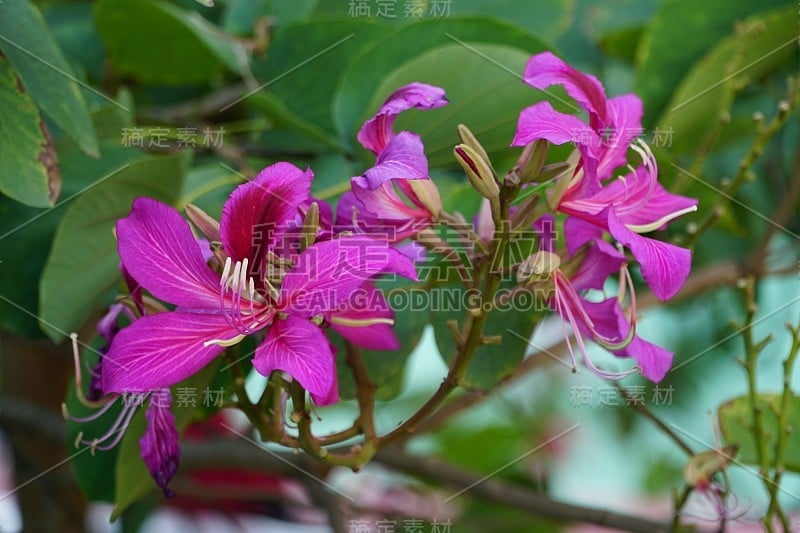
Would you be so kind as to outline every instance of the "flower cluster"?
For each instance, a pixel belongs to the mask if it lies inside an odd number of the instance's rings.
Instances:
[[[193,205],[185,209],[198,234],[176,209],[149,198],[136,199],[129,216],[117,222],[116,232],[123,271],[132,291],[128,306],[117,302],[99,328],[108,344],[95,371],[91,400],[105,402],[101,413],[120,395],[134,390],[149,392],[148,429],[140,444],[143,458],[163,491],[177,469],[179,455],[169,387],[188,378],[251,335],[260,341],[251,358],[254,369],[266,377],[279,373],[285,382],[297,382],[318,406],[338,402],[334,348],[327,336],[332,331],[356,346],[374,350],[398,349],[393,312],[373,282],[387,273],[416,280],[416,269],[405,244],[430,240],[418,238],[441,222],[463,220],[463,216],[444,213],[440,194],[430,175],[422,139],[414,132],[394,132],[395,118],[406,109],[435,109],[448,103],[443,89],[416,82],[396,90],[357,134],[358,142],[376,156],[373,166],[350,180],[351,190],[341,197],[336,210],[311,194],[313,172],[285,162],[273,164],[233,191],[223,206],[219,222]],[[634,359],[645,377],[659,382],[671,365],[672,353],[637,336],[634,286],[625,247],[639,264],[644,280],[658,298],[669,299],[679,290],[690,270],[690,251],[644,236],[697,207],[695,200],[670,194],[657,181],[657,161],[646,145],[624,134],[641,128],[642,104],[634,94],[607,99],[601,83],[546,52],[533,57],[526,66],[524,82],[541,90],[558,83],[588,113],[588,122],[556,111],[544,100],[522,111],[512,146],[525,146],[519,165],[502,178],[493,169],[485,150],[465,126],[458,128],[462,143],[453,150],[474,189],[486,199],[469,232],[477,265],[490,260],[508,234],[497,225],[536,230],[537,252],[509,267],[517,271],[518,289],[536,291],[561,316],[573,359],[572,336],[589,369],[608,378],[623,376],[599,369],[586,354],[585,337],[603,346],[616,355]],[[95,446],[113,447],[135,411],[126,407],[107,436],[91,441]],[[567,161],[545,165],[547,145],[572,143],[575,149]],[[608,278],[619,273],[620,294],[600,300],[589,298],[589,291],[602,291]],[[369,294],[370,307],[355,305],[354,296]],[[116,317],[125,312],[131,323],[119,330]],[[635,166],[626,166],[631,153],[642,160]],[[620,166],[630,171],[615,178],[614,173]]]

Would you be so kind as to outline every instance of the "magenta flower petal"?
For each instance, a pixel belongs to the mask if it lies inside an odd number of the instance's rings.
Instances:
[[[600,138],[594,130],[577,117],[555,111],[550,103],[546,101],[541,101],[522,110],[519,117],[516,133],[511,146],[524,146],[538,139],[544,139],[556,145],[572,142],[587,149],[596,150],[600,144]]]
[[[219,276],[206,264],[201,250],[188,224],[175,209],[155,200],[147,198],[136,198],[129,216],[118,221],[116,226],[119,253],[126,271],[157,298],[182,307],[199,309],[219,306]]]
[[[530,58],[525,68],[523,78],[524,82],[538,89],[543,90],[554,84],[562,85],[568,94],[589,113],[592,126],[597,129],[600,124],[606,123],[607,112],[605,91],[601,83],[594,77],[576,70],[550,52],[543,52]]]
[[[612,275],[619,272],[620,268],[626,261],[626,256],[604,240],[596,240],[587,251],[584,260],[570,280],[575,290],[580,291],[587,289],[602,290],[607,279]]]
[[[570,255],[574,255],[582,245],[591,241],[598,241],[602,240],[604,231],[602,227],[579,218],[569,216],[565,221],[563,226],[566,244],[568,250]],[[603,222],[606,222],[604,217]]]
[[[681,214],[692,211],[698,203],[697,199],[669,193],[662,185],[656,183],[650,196],[645,204],[639,208],[634,210],[619,209],[615,209],[620,219],[627,225],[639,226],[643,227],[654,226],[653,230],[661,228]]]
[[[608,138],[603,141],[604,154],[600,158],[597,173],[602,180],[611,177],[614,169],[625,164],[629,148],[632,142],[643,133],[641,122],[643,114],[643,105],[639,97],[633,94],[629,94],[610,98],[607,103],[608,119],[606,125]]]
[[[673,359],[673,353],[665,349],[655,345],[635,335],[633,339],[625,348],[613,352],[616,356],[634,358],[645,377],[655,382],[661,381],[671,366]],[[631,326],[616,298],[610,298],[600,302],[585,302],[584,307],[591,319],[595,330],[601,335],[609,339],[621,340],[627,338]]]
[[[399,348],[400,344],[395,335],[391,325],[378,323],[369,325],[363,325],[371,320],[380,319],[393,319],[394,314],[380,291],[370,282],[366,282],[362,287],[352,294],[345,304],[335,311],[328,314],[327,318],[331,328],[347,340],[360,347],[373,350],[394,350]]]
[[[626,356],[636,360],[645,377],[656,383],[660,382],[672,366],[674,353],[647,341],[636,335],[629,345],[625,348],[615,353],[617,355]]]
[[[332,398],[331,389],[336,385],[335,360],[327,339],[319,327],[307,319],[289,315],[285,320],[275,319],[264,341],[256,350],[253,365],[260,374],[269,377],[272,371],[279,370],[286,372],[299,382],[311,395],[317,405],[325,405],[336,402],[339,398]]]
[[[376,164],[360,176],[352,178],[351,182],[354,187],[370,190],[375,190],[388,181],[396,179],[428,179],[428,162],[424,152],[424,146],[419,136],[409,132],[401,132],[393,138],[379,154],[376,160]]]
[[[374,117],[364,123],[357,136],[358,140],[364,148],[376,154],[380,153],[394,136],[393,127],[394,119],[403,111],[414,108],[423,109],[429,109],[441,107],[448,103],[443,89],[433,86],[420,83],[412,83],[398,89],[388,97]]]
[[[308,317],[334,310],[348,300],[351,294],[362,286],[365,281],[387,269],[391,263],[394,268],[404,272],[414,272],[413,262],[406,256],[390,247],[384,242],[380,242],[365,236],[353,235],[314,244],[298,256],[295,266],[284,278],[278,305],[279,309],[292,313]]]
[[[258,269],[267,250],[271,248],[279,237],[295,219],[299,208],[309,197],[313,174],[310,169],[303,171],[290,163],[280,162],[265,168],[251,181],[237,187],[223,206],[220,227],[220,234],[225,251],[235,262],[248,258],[253,269]]]
[[[141,317],[117,333],[104,360],[103,367],[103,389],[106,394],[134,391],[147,391],[170,386],[187,378],[201,369],[224,349],[218,344],[203,344],[215,340],[227,341],[236,338],[239,333],[231,328],[222,314],[180,312],[176,311]]]
[[[175,425],[175,418],[169,409],[172,401],[169,389],[164,388],[151,394],[149,406],[145,413],[147,424],[146,430],[139,443],[141,456],[151,475],[156,484],[163,490],[165,496],[169,498],[174,497],[174,493],[167,485],[177,472],[180,460],[179,434]]]
[[[608,209],[608,228],[613,237],[628,248],[640,264],[643,277],[654,293],[661,300],[667,300],[676,294],[683,285],[690,271],[691,265],[691,251],[671,244],[644,237],[630,230],[618,219],[613,210]]]

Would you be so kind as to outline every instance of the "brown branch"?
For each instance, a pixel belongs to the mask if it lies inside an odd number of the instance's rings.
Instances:
[[[519,509],[536,517],[572,522],[584,522],[632,532],[653,533],[666,532],[669,528],[668,524],[606,510],[573,504],[556,500],[528,488],[502,482],[495,479],[485,479],[481,475],[460,467],[452,465],[437,458],[412,456],[399,451],[395,448],[389,448],[380,451],[376,456],[376,460],[394,469],[425,479],[461,490],[468,486],[471,494],[487,501]]]

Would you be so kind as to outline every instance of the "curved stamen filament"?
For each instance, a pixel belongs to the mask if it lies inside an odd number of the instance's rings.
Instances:
[[[240,333],[241,336],[250,334],[256,331],[260,323],[258,316],[263,310],[266,301],[257,293],[254,280],[249,274],[249,259],[245,258],[244,260],[233,263],[230,257],[226,259],[221,279],[219,297],[220,307],[225,318],[230,327]],[[229,341],[212,340],[205,344],[215,344],[228,345]],[[242,310],[242,299],[246,300],[246,309]],[[230,343],[237,343],[241,338],[231,339]],[[269,285],[272,290],[275,288]]]
[[[623,372],[610,372],[599,369],[592,361],[588,355],[579,323],[576,318],[575,311],[579,313],[580,319],[592,335],[592,339],[605,347],[606,338],[597,331],[590,317],[581,304],[580,299],[567,279],[561,279],[566,276],[559,269],[553,277],[554,282],[556,311],[562,316],[562,328],[567,345],[574,373],[576,365],[576,360],[570,339],[571,335],[566,330],[564,322],[568,322],[572,330],[580,353],[585,363],[593,373],[608,379],[621,379],[640,370],[637,367]],[[615,351],[622,348],[614,346]],[[625,346],[631,341],[629,339]]]
[[[351,327],[365,327],[380,324],[392,326],[395,322],[393,318],[366,318],[360,319],[352,318],[348,318],[340,316],[332,316],[330,320],[331,323]]]
[[[106,406],[115,400],[117,396],[111,396],[97,401],[89,400],[85,395],[83,389],[81,364],[80,361],[80,354],[78,346],[78,334],[73,332],[70,336],[72,344],[75,373],[75,393],[78,400],[84,406],[97,408]],[[62,410],[66,409],[65,405]]]

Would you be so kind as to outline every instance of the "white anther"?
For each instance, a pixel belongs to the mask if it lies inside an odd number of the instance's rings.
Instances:
[[[231,268],[231,259],[232,258],[228,257],[225,262],[224,268],[221,277],[220,282],[220,286],[223,287],[226,285]]]
[[[239,285],[241,272],[242,262],[237,261],[234,267],[233,273],[230,279],[230,286],[234,293],[237,293],[239,290]]]

